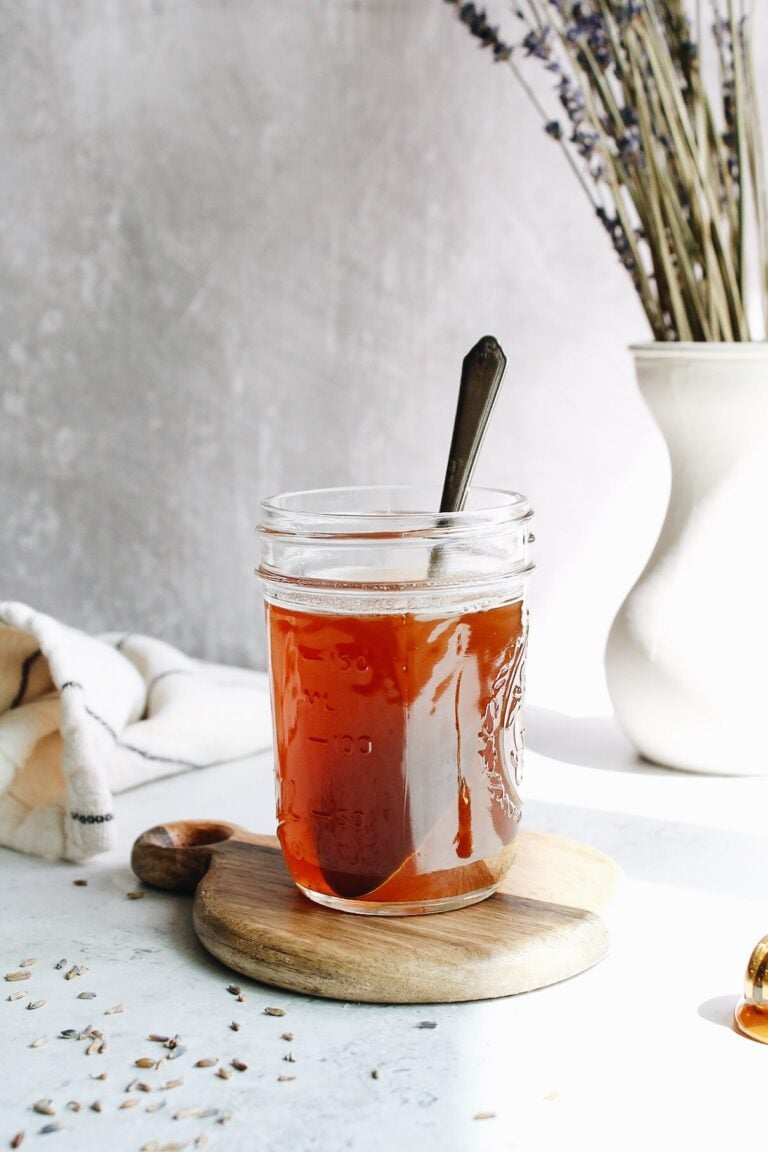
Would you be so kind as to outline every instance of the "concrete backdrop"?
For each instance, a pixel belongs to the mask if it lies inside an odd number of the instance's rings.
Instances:
[[[280,489],[351,482],[438,481],[442,476],[462,356],[485,330],[498,335],[510,358],[508,378],[478,471],[478,482],[520,489],[530,495],[538,515],[529,696],[553,708],[592,713],[604,706],[601,650],[613,613],[648,553],[663,512],[667,480],[664,449],[635,391],[626,344],[649,334],[632,290],[557,153],[506,68],[492,65],[440,0],[280,0],[25,0],[0,0],[0,254],[3,278],[0,300],[0,596],[22,599],[87,629],[121,628],[154,632],[194,654],[237,663],[263,663],[264,649],[254,569],[259,498]],[[763,46],[759,75],[768,79],[768,54]]]

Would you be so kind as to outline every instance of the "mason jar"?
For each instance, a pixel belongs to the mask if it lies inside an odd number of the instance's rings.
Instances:
[[[439,491],[401,486],[326,489],[278,495],[262,502],[260,575],[264,588],[275,745],[278,834],[288,871],[305,896],[329,908],[374,915],[403,915],[456,909],[491,896],[512,864],[521,814],[520,783],[523,754],[522,710],[528,617],[525,591],[532,566],[529,555],[531,509],[524,495],[473,488],[462,512],[438,513]]]

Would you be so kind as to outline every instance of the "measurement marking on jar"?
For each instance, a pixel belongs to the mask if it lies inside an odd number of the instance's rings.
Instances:
[[[354,653],[341,652],[334,648],[323,651],[303,649],[298,653],[303,660],[325,663],[326,662],[335,666],[339,672],[350,672],[367,673],[372,669],[367,654],[362,652]]]
[[[336,711],[329,702],[327,692],[314,691],[309,689],[305,689],[303,695],[303,701],[311,707],[319,705],[326,711]]]
[[[368,672],[370,668],[368,660],[364,654],[350,655],[332,650],[330,654],[330,659],[332,663],[337,663],[340,670],[344,672],[349,671]]]
[[[331,738],[327,738],[315,735],[307,735],[307,741],[324,745],[332,743],[335,751],[348,755],[356,753],[366,756],[371,755],[374,749],[373,741],[369,736],[363,735],[357,737],[347,734],[334,734]]]
[[[334,742],[336,749],[347,755],[357,752],[363,755],[370,755],[373,751],[373,743],[370,737],[363,735],[356,737],[348,734],[334,735]]]
[[[350,826],[356,830],[363,830],[366,825],[366,812],[359,810],[352,810],[341,808],[335,808],[331,811],[311,809],[310,813],[314,818],[328,823],[332,823],[340,828],[344,828]]]

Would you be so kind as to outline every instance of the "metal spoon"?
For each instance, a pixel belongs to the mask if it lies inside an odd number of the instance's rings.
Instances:
[[[462,510],[466,502],[470,482],[491,413],[497,396],[506,366],[506,358],[498,342],[491,336],[483,336],[466,355],[463,362],[459,394],[440,507],[441,514]],[[440,544],[431,550],[428,568],[428,579],[434,580],[443,574],[445,563],[445,550]]]
[[[506,358],[498,342],[491,336],[483,336],[463,360],[460,388],[440,508],[440,512],[460,511],[464,507],[471,479],[490,416],[497,396],[506,366]]]

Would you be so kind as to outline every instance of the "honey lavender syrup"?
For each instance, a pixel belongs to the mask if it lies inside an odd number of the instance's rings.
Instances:
[[[522,606],[521,601],[478,612],[422,619],[411,613],[362,617],[315,615],[268,606],[270,657],[273,680],[278,788],[278,833],[287,865],[298,885],[314,894],[377,903],[430,903],[495,888],[511,863],[521,810],[514,775],[519,756],[525,639]]]
[[[310,515],[293,532],[280,524],[261,529],[275,748],[278,834],[284,858],[295,883],[313,900],[342,910],[387,915],[449,910],[483,899],[494,891],[511,865],[521,816],[522,714],[527,626],[527,503],[515,494],[489,493],[493,513],[485,524],[482,513],[470,511],[439,516],[389,508],[366,513]],[[356,489],[276,497],[344,503]],[[415,500],[408,490],[386,490],[386,501]],[[409,543],[406,570],[401,564],[403,538]],[[462,543],[454,556],[452,531]],[[433,563],[437,539],[441,565]]]

